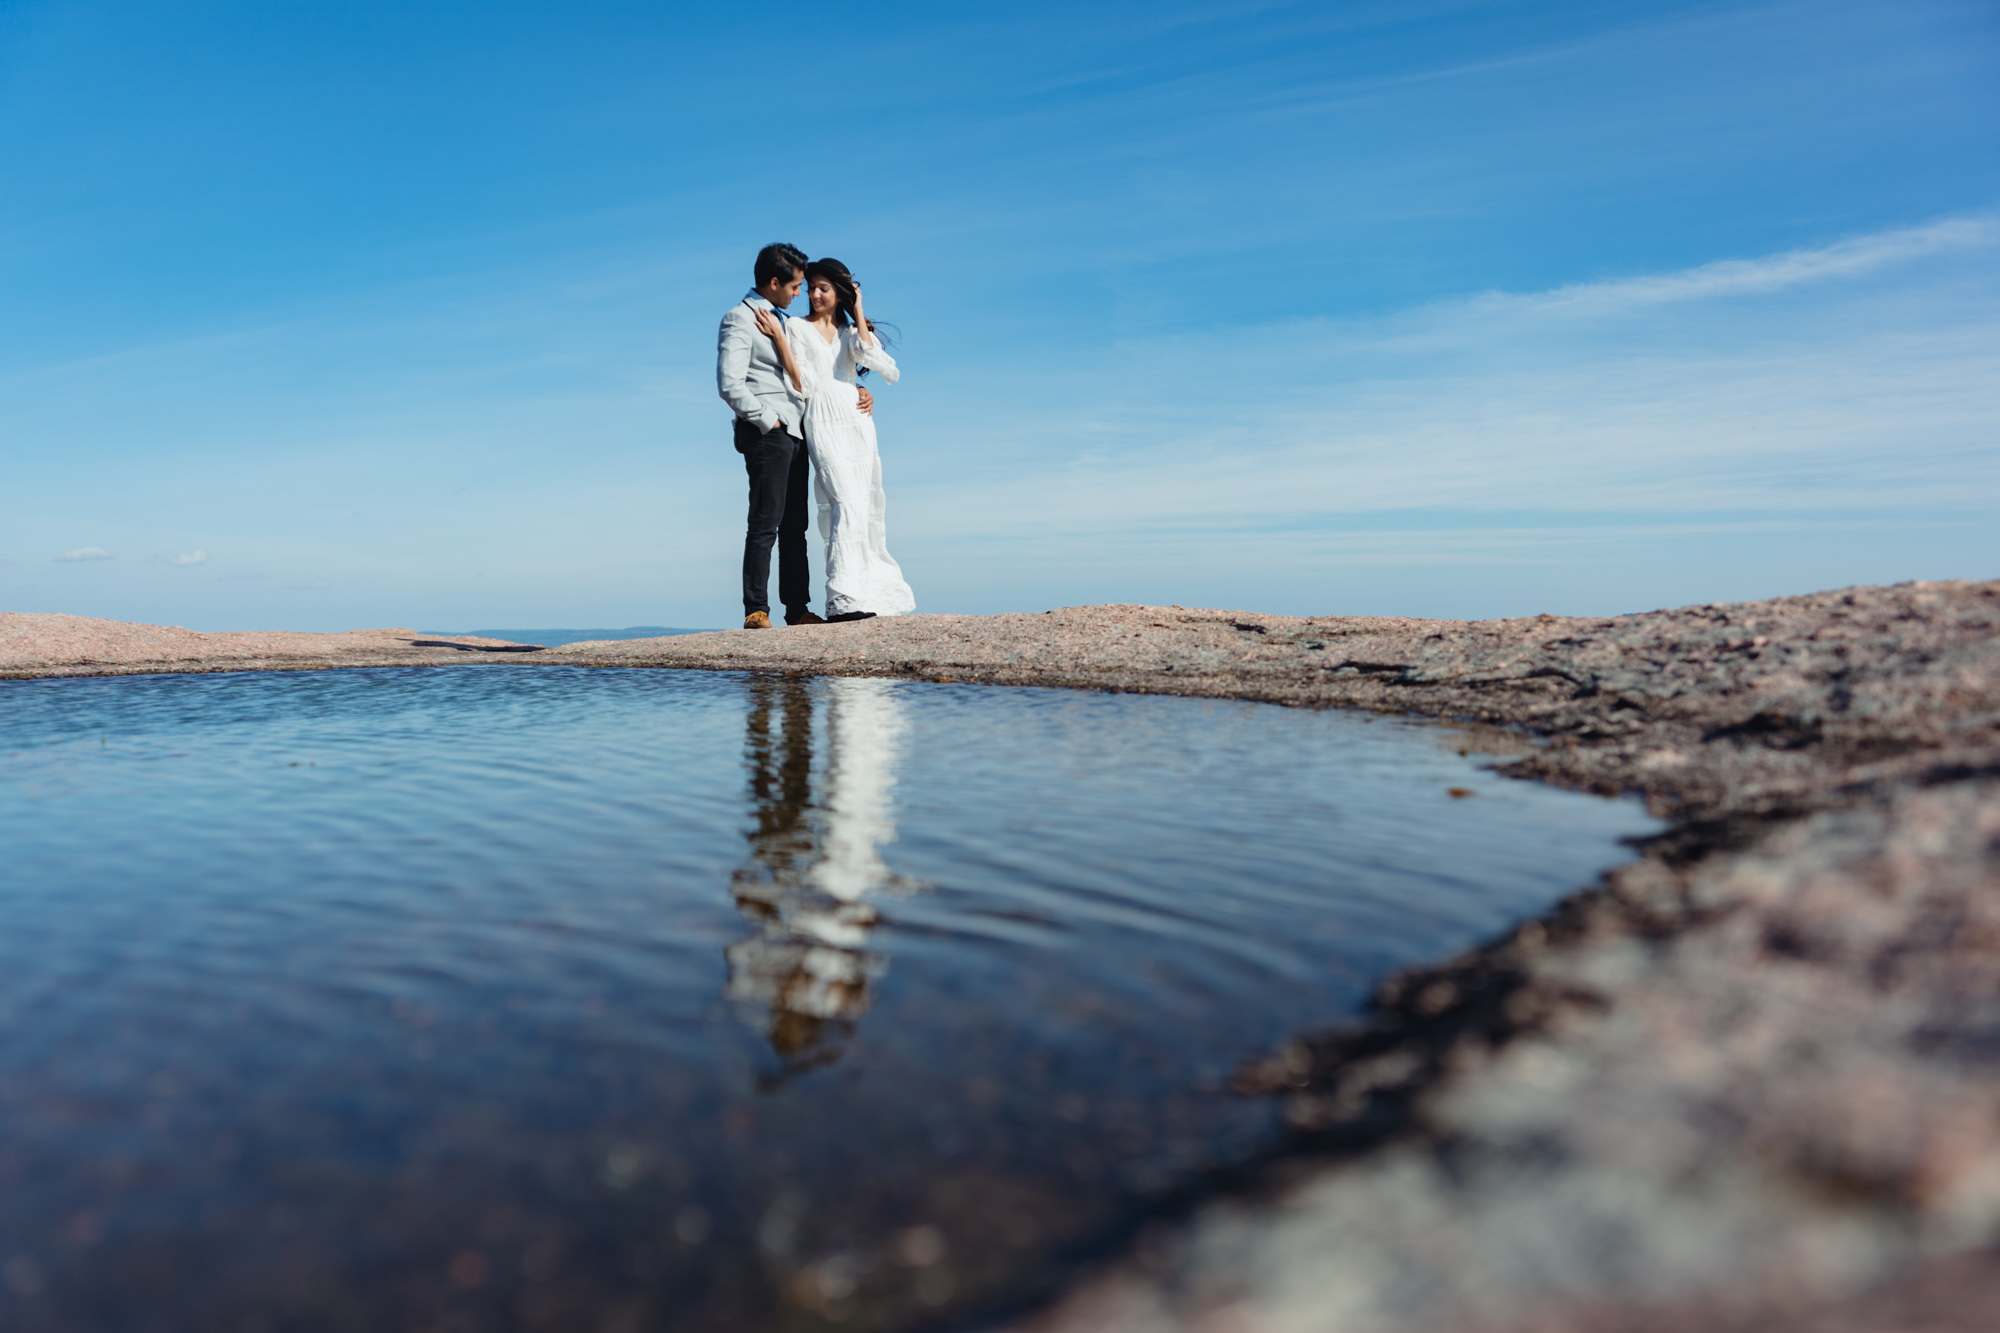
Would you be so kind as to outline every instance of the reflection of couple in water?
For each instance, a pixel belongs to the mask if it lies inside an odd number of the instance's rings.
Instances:
[[[911,612],[916,599],[886,545],[886,504],[870,394],[860,381],[872,370],[892,384],[900,375],[877,326],[864,313],[862,291],[845,265],[833,258],[810,261],[793,245],[773,244],[758,253],[753,288],[721,321],[717,362],[718,390],[735,414],[735,448],[744,458],[750,489],[743,567],[744,628],[770,629],[768,586],[772,546],[778,550],[780,597],[787,625],[850,621]],[[813,614],[805,534],[808,461],[825,553],[826,617]],[[786,313],[804,287],[811,313],[795,318]]]
[[[775,1052],[794,1071],[837,1059],[841,1043],[869,1002],[868,987],[887,964],[866,946],[878,914],[865,896],[892,880],[879,851],[895,837],[892,802],[894,768],[903,725],[892,681],[839,679],[815,683],[789,678],[758,677],[751,679],[746,746],[757,818],[749,864],[737,872],[732,887],[739,909],[758,923],[758,931],[728,948],[729,996],[768,1015],[767,1034]],[[815,738],[815,701],[825,704],[826,725]],[[823,742],[824,764],[815,767],[815,739]]]

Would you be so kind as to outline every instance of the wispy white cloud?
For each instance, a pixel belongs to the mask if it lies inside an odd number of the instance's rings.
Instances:
[[[2000,220],[1965,217],[1796,251],[1524,296],[1471,298],[1368,319],[1292,321],[1280,326],[1163,336],[1125,344],[1119,362],[1006,379],[1047,385],[1051,411],[971,458],[1047,441],[1039,468],[929,470],[921,513],[946,518],[951,529],[1068,543],[1070,532],[1178,532],[1205,544],[1224,531],[1311,531],[1373,513],[1449,511],[1477,524],[1479,514],[1802,515],[1963,510],[2000,501],[2000,289]],[[1627,313],[1616,323],[1537,317],[1589,309]]]
[[[1795,250],[1752,259],[1720,261],[1673,273],[1565,286],[1543,293],[1524,296],[1495,295],[1481,299],[1489,303],[1517,303],[1537,310],[1594,313],[1775,291],[1805,284],[1859,275],[1919,258],[1991,247],[2000,242],[2000,218],[1978,216],[1942,220],[1931,224],[1852,238],[1824,247]]]
[[[205,562],[208,558],[207,552],[197,549],[173,556],[168,563],[184,567],[198,565]]]
[[[83,562],[109,560],[115,558],[114,554],[97,547],[83,547],[67,552],[53,558],[57,562]]]

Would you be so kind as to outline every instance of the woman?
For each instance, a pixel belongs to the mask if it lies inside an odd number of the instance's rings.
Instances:
[[[874,369],[890,384],[900,376],[874,324],[863,313],[862,293],[846,266],[836,259],[819,259],[805,268],[810,315],[782,322],[770,311],[757,311],[758,328],[773,339],[793,383],[808,399],[803,423],[813,470],[821,536],[826,542],[826,620],[838,622],[909,613],[915,609],[914,595],[886,546],[886,505],[874,422],[858,410],[858,378]]]

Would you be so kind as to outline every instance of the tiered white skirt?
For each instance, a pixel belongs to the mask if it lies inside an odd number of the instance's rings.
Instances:
[[[874,422],[859,411],[856,387],[839,380],[822,386],[809,402],[805,416],[806,435],[813,469],[819,531],[825,543],[826,615],[863,611],[888,616],[911,613],[915,608],[914,594],[886,545],[886,502]]]

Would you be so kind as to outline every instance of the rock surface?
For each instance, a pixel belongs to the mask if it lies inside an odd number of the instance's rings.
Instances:
[[[435,636],[401,628],[322,633],[267,631],[201,633],[180,628],[113,621],[60,614],[0,613],[0,678],[12,678],[387,666],[435,665],[492,654],[514,661],[517,654],[544,650],[503,640],[464,636]]]
[[[1219,696],[1409,712],[1525,728],[1534,735],[1505,771],[1592,790],[1642,793],[1672,825],[1633,862],[1544,917],[1460,958],[1390,979],[1362,1020],[1301,1039],[1241,1071],[1244,1094],[1281,1098],[1297,1143],[1248,1178],[1188,1200],[1016,1328],[1037,1330],[1325,1330],[1329,1333],[1597,1333],[1601,1330],[1990,1330],[2000,1305],[2000,582],[1867,588],[1623,617],[1460,622],[1251,614],[1123,605],[993,617],[923,616],[818,627],[570,645],[521,658],[416,643],[408,630],[321,636],[208,636],[65,617],[0,616],[0,674],[37,675],[491,661],[864,674]]]

